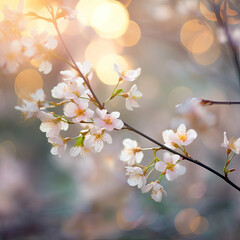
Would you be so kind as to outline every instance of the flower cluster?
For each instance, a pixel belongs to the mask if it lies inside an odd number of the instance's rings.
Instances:
[[[36,29],[32,29],[31,36],[26,36],[27,24],[28,24],[27,17],[23,13],[23,1],[19,1],[19,5],[17,10],[8,9],[8,5],[5,5],[3,9],[3,15],[4,17],[2,21],[0,21],[0,69],[4,74],[9,74],[15,73],[24,62],[31,62],[34,66],[38,66],[40,72],[47,74],[52,71],[52,65],[50,61],[51,51],[56,48],[58,43],[56,39],[52,36],[48,36],[47,32],[38,33]]]
[[[146,193],[152,189],[151,197],[157,202],[161,202],[164,193],[166,196],[166,192],[161,184],[160,184],[163,177],[166,176],[167,181],[173,181],[179,176],[184,175],[186,171],[185,167],[179,164],[181,160],[180,155],[167,152],[164,151],[162,161],[156,155],[157,151],[161,150],[163,148],[141,148],[136,141],[128,138],[123,141],[124,148],[121,153],[120,160],[124,161],[127,165],[126,168],[128,179],[127,183],[131,186],[137,186],[142,189],[142,193]],[[182,150],[187,157],[188,155],[185,146],[190,144],[197,136],[197,133],[192,129],[186,131],[186,126],[182,123],[178,128],[176,133],[172,130],[167,130],[163,131],[163,138],[167,147],[174,148],[178,148]],[[152,150],[154,154],[154,158],[152,162],[147,166],[140,165],[144,156],[143,151],[146,150]],[[147,179],[153,171],[154,169],[160,172],[158,179],[153,182],[147,183]]]
[[[76,62],[78,69],[73,68],[69,70],[60,71],[63,81],[54,86],[51,91],[52,97],[62,101],[58,103],[54,102],[46,102],[45,95],[42,89],[37,90],[36,93],[31,95],[32,101],[23,100],[23,105],[14,107],[24,113],[26,119],[36,117],[41,120],[40,130],[46,133],[47,141],[52,144],[51,154],[60,156],[64,153],[67,147],[67,142],[76,139],[74,146],[70,150],[70,155],[74,157],[79,155],[84,156],[90,152],[100,152],[104,146],[104,142],[111,144],[113,139],[109,133],[113,131],[122,129],[124,125],[123,121],[119,119],[120,113],[116,111],[109,113],[104,107],[104,109],[99,106],[94,109],[91,107],[96,105],[95,99],[93,97],[91,92],[88,88],[86,81],[89,81],[93,75],[91,65],[89,62],[85,61],[84,63]],[[82,128],[79,132],[78,136],[64,138],[61,133],[62,130],[67,131],[70,125],[76,125]],[[59,115],[52,112],[45,111],[49,108],[59,107],[57,106],[63,106],[63,115]],[[136,70],[131,70],[131,81],[134,81],[139,74],[134,74]],[[113,99],[118,94],[114,93],[110,98]],[[134,91],[136,95],[136,84],[134,87]],[[132,104],[136,107],[136,101]],[[131,101],[128,97],[126,101]],[[115,92],[119,92],[117,88]],[[120,92],[124,92],[122,88]],[[134,97],[134,93],[130,95]],[[128,106],[132,106],[130,103]]]

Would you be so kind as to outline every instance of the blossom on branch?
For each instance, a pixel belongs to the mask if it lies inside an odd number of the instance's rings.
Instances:
[[[138,78],[141,73],[141,68],[139,68],[135,70],[124,71],[124,69],[120,66],[116,64],[114,64],[114,71],[119,75],[120,79],[122,79],[128,81],[135,81],[137,77]]]
[[[216,122],[216,118],[215,115],[210,112],[206,110],[206,106],[205,108],[202,103],[202,99],[194,98],[190,98],[192,99],[187,99],[184,103],[176,105],[176,109],[177,113],[178,113],[185,116],[193,121],[200,121],[205,125],[209,126],[213,126]]]
[[[94,148],[95,153],[96,152],[100,152],[104,146],[104,142],[106,142],[109,144],[113,143],[112,142],[112,136],[111,138],[110,134],[106,133],[104,128],[99,129],[95,127],[93,127],[89,130],[91,131],[86,135],[84,142],[84,146],[87,148]]]
[[[25,115],[26,119],[32,118],[33,116],[37,116],[40,110],[40,107],[46,106],[46,104],[44,102],[46,97],[43,90],[42,89],[38,89],[35,93],[30,95],[30,96],[32,99],[32,101],[24,100],[23,99],[23,104],[20,108],[20,106],[15,106],[15,109],[20,111]]]
[[[124,149],[121,151],[120,160],[126,162],[127,162],[128,165],[133,165],[136,163],[140,163],[142,160],[144,155],[141,148],[138,145],[137,141],[136,141],[128,138],[123,140]]]
[[[24,51],[24,55],[30,58],[32,58],[33,62],[39,66],[39,71],[45,73],[43,74],[47,74],[50,73],[52,69],[52,65],[49,59],[49,53],[47,53],[51,50],[53,50],[57,47],[58,41],[52,36],[46,36],[48,35],[47,31],[45,31],[40,34],[36,31],[38,30],[33,29],[31,32],[32,38],[27,37],[22,39],[22,43],[26,50]]]
[[[168,152],[165,152],[163,155],[163,161],[160,161],[155,164],[155,169],[166,174],[166,176],[167,180],[172,181],[181,175],[184,175],[186,171],[186,168],[177,163],[180,161],[180,156],[176,154],[172,154]]]
[[[126,169],[127,173],[125,174],[128,176],[128,180],[127,181],[130,186],[138,186],[138,188],[143,188],[141,187],[145,186],[146,182],[146,178],[143,173],[143,170],[139,167],[133,167],[127,166]]]
[[[131,88],[129,92],[130,93],[126,93],[121,96],[127,97],[126,98],[126,108],[131,111],[133,111],[133,108],[137,108],[140,107],[140,106],[137,101],[138,99],[142,97],[142,93],[141,92],[137,90],[137,86],[135,83]]]
[[[108,114],[106,109],[101,110],[98,108],[97,107],[96,112],[100,118],[96,118],[94,119],[94,123],[97,127],[101,128],[105,128],[107,131],[111,131],[114,129],[121,129],[124,125],[125,124],[121,121],[123,120],[117,119],[120,117],[120,113],[116,111],[109,114]]]
[[[173,130],[167,130],[163,131],[162,136],[166,146],[172,149],[174,149],[179,146],[185,146],[191,144],[193,141],[197,136],[197,134],[195,130],[191,129],[187,131],[186,132],[186,128],[185,124],[180,124],[180,125],[175,133]]]
[[[67,146],[65,140],[66,139],[64,139],[60,136],[54,136],[56,137],[52,137],[48,138],[48,142],[52,144],[51,152],[53,155],[57,155],[59,156],[63,155],[63,154],[65,151]]]
[[[151,196],[153,200],[157,202],[161,202],[162,200],[163,193],[166,197],[167,195],[167,194],[162,185],[157,181],[154,182],[152,182],[145,186],[141,188],[142,192],[142,193],[146,193],[150,191],[151,189],[152,191],[152,192]]]
[[[78,123],[82,121],[87,121],[94,115],[94,111],[88,108],[88,101],[82,99],[76,98],[73,102],[67,103],[64,108],[64,114],[68,117],[72,117],[73,119],[71,120],[75,123]]]
[[[90,81],[92,78],[92,68],[91,64],[87,61],[86,60],[83,64],[80,62],[76,62],[76,64],[79,69],[83,75],[85,77],[89,79]],[[78,71],[74,69],[75,70],[68,70],[60,71],[60,74],[63,75],[63,80],[67,82],[72,82],[81,77]]]
[[[236,139],[235,138],[229,139],[227,137],[226,132],[224,132],[224,139],[222,144],[221,145],[221,146],[226,148],[230,150],[230,152],[232,151],[237,154],[239,154],[240,152],[240,138]]]
[[[69,126],[67,122],[62,121],[62,119],[58,117],[54,117],[52,113],[46,113],[42,111],[40,111],[38,115],[38,117],[42,122],[40,126],[40,129],[42,132],[46,132],[46,137],[53,137],[58,136],[61,130],[67,131]]]

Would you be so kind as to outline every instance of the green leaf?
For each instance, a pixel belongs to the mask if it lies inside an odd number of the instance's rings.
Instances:
[[[83,147],[83,143],[85,138],[83,135],[78,137],[74,146],[74,147],[78,147],[79,146]]]
[[[115,93],[114,95],[117,95],[121,93],[122,91],[123,93],[123,89],[118,89]]]

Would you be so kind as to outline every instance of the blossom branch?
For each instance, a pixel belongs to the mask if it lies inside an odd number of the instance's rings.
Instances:
[[[180,156],[184,159],[202,167],[216,175],[221,178],[225,181],[230,185],[239,191],[240,191],[240,187],[239,187],[223,175],[216,171],[210,167],[202,163],[197,160],[195,160],[187,155],[187,156],[177,152],[167,147],[163,144],[159,142],[147,135],[131,126],[127,123],[123,121],[125,128],[123,129],[127,129],[134,132],[143,137],[154,143],[163,149],[167,150],[167,151]],[[100,109],[104,109],[104,105],[100,102],[93,90],[90,84],[88,79],[84,76],[79,68],[76,63],[68,49],[62,37],[57,24],[57,20],[55,18],[54,20],[54,15],[52,14],[53,19],[53,23],[55,27],[58,34],[60,40],[65,50],[72,62],[75,67],[74,68],[79,74],[83,79],[93,96],[94,100],[97,104]]]

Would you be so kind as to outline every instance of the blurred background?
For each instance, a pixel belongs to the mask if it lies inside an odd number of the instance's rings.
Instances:
[[[128,137],[137,140],[142,147],[154,147],[151,143],[133,133],[125,131],[113,134],[114,144],[106,146],[100,154],[92,154],[84,158],[70,158],[68,151],[61,158],[50,155],[50,147],[43,133],[39,129],[40,122],[36,120],[25,121],[22,115],[13,108],[39,88],[43,88],[49,100],[51,100],[51,88],[61,81],[60,71],[70,69],[65,63],[51,58],[54,67],[49,75],[40,74],[35,67],[29,63],[23,63],[15,74],[0,73],[0,239],[26,240],[31,239],[71,240],[84,239],[192,239],[224,239],[233,240],[240,239],[240,199],[239,192],[211,173],[190,163],[183,161],[183,165],[187,167],[187,173],[173,182],[162,181],[168,195],[161,203],[155,203],[148,194],[143,194],[137,189],[128,185],[123,163],[119,159],[123,138]],[[125,0],[118,1],[101,0],[69,0],[64,3],[77,11],[77,18],[73,20],[60,19],[60,29],[70,51],[76,61],[90,61],[93,67],[94,76],[90,83],[102,102],[110,95],[118,79],[112,68],[114,62],[130,69],[142,68],[142,73],[136,82],[143,96],[139,102],[141,107],[131,112],[127,111],[123,99],[115,99],[106,106],[109,111],[120,111],[122,119],[143,132],[162,142],[162,131],[168,129],[177,127],[180,122],[186,123],[189,128],[194,128],[199,136],[188,149],[192,157],[222,172],[226,157],[225,149],[221,147],[224,130],[231,136],[240,137],[240,115],[239,106],[206,106],[206,112],[176,111],[175,106],[189,98],[195,97],[214,100],[238,101],[240,93],[238,74],[233,59],[233,50],[229,45],[221,25],[208,2],[200,0]],[[221,6],[221,19],[228,27],[233,40],[235,53],[239,54],[240,38],[240,6],[238,1],[211,0]],[[44,17],[47,13],[41,0],[25,0],[24,12],[33,11]],[[50,23],[38,20],[29,23],[30,27],[34,26],[39,32],[46,30],[58,39],[56,32]],[[230,166],[237,169],[229,178],[240,186],[240,158],[236,156]],[[16,9],[19,1],[9,0],[0,0],[0,9],[6,4],[11,8]],[[67,58],[60,41],[56,50],[57,54]],[[147,164],[152,160],[152,154],[146,153],[143,161]],[[132,85],[123,82],[122,87],[128,91]],[[1,22],[4,17],[0,14]]]

